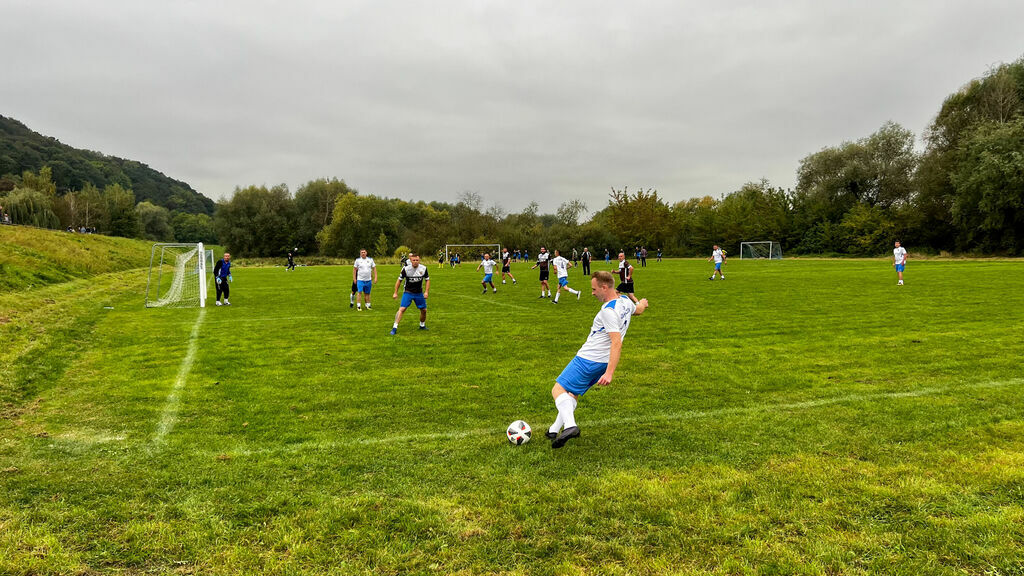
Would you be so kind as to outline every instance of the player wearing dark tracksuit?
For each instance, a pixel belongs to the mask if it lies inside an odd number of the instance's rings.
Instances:
[[[215,278],[216,290],[216,306],[222,305],[221,300],[222,294],[224,299],[223,305],[230,305],[229,299],[229,284],[231,280],[230,266],[231,267],[230,261],[231,257],[229,253],[225,253],[222,259],[215,264],[213,272]]]

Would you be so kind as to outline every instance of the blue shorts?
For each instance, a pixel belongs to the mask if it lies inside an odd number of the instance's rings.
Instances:
[[[720,271],[721,269],[722,264],[721,262],[717,262],[716,264],[715,262],[715,270]]]
[[[575,356],[569,363],[555,381],[569,392],[578,396],[585,394],[600,378],[605,372],[607,368],[607,363],[594,362]]]
[[[488,283],[492,282],[492,278],[493,274],[486,274],[483,278],[482,283]]]
[[[359,280],[361,281],[357,281],[357,292],[362,292],[366,294],[370,294],[372,287],[372,281],[363,281]]]
[[[415,302],[418,309],[426,309],[426,300],[422,293],[414,293],[404,292],[402,298],[400,307],[405,308],[409,307],[412,302]]]
[[[905,267],[905,264],[899,264],[895,265],[896,272],[903,272]]]
[[[566,277],[560,277],[559,276],[558,281],[560,287],[567,287],[568,285],[568,278]]]

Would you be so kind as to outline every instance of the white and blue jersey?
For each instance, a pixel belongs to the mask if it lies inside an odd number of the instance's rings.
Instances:
[[[485,274],[484,277],[483,282],[491,282],[494,269],[497,264],[493,259],[482,260],[481,265]]]
[[[604,304],[593,321],[592,328],[587,340],[556,380],[566,391],[578,395],[582,395],[599,380],[606,370],[610,358],[611,346],[610,333],[618,333],[624,338],[632,316],[636,310],[636,305],[627,297],[621,296]]]
[[[714,261],[716,270],[720,270],[724,259],[724,255],[721,249],[717,249],[713,251],[712,257]]]

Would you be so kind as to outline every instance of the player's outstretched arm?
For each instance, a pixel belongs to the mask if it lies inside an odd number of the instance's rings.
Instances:
[[[608,332],[611,342],[611,346],[609,360],[605,373],[600,378],[596,384],[600,386],[608,386],[612,381],[614,376],[614,372],[616,368],[620,357],[622,344],[622,337],[620,332]]]
[[[638,301],[636,305],[636,308],[633,314],[634,316],[643,314],[643,312],[647,309],[649,304],[647,299],[643,298]]]

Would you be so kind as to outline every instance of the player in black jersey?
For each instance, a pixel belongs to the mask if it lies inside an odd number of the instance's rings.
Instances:
[[[616,271],[620,278],[620,283],[616,289],[621,294],[625,295],[636,304],[638,301],[634,294],[633,275],[634,268],[626,259],[624,252],[620,252],[618,256],[619,260],[619,265]]]
[[[293,252],[288,252],[287,258],[287,262],[286,271],[293,271],[295,267]]]
[[[512,279],[514,285],[517,282],[510,270],[510,264],[513,259],[513,255],[509,252],[507,248],[503,248],[501,256],[502,268],[502,284],[506,284],[506,276]]]
[[[409,253],[409,265],[402,268],[400,275],[396,283],[393,298],[398,299],[398,290],[404,280],[405,288],[400,305],[390,335],[396,335],[399,324],[405,311],[414,302],[420,311],[420,317],[419,330],[426,330],[427,300],[429,293],[429,273],[426,265],[420,265],[420,257],[414,253]]]
[[[539,277],[541,288],[541,296],[538,298],[549,298],[551,295],[548,283],[549,275],[549,255],[546,250],[546,248],[542,246],[538,255],[536,264],[530,268],[533,269],[540,268]]]

